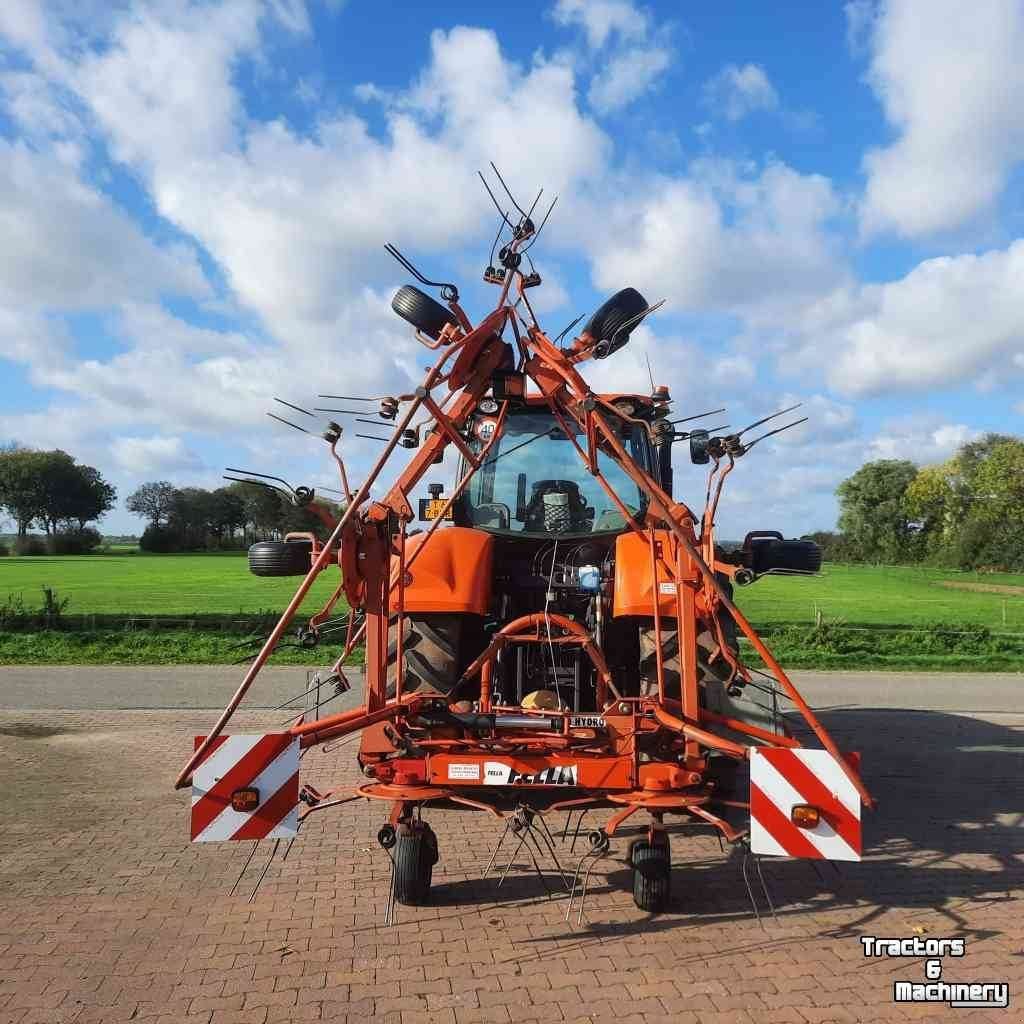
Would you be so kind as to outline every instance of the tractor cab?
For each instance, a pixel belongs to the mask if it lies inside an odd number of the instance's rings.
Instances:
[[[544,401],[531,399],[506,416],[500,437],[494,442],[487,460],[473,478],[454,510],[455,523],[508,538],[585,539],[621,532],[627,525],[625,516],[596,477],[590,475],[575,446],[587,447],[582,433],[570,440],[565,429]],[[634,519],[643,519],[648,499],[616,461],[599,450],[597,461],[599,470]],[[619,417],[618,437],[636,465],[657,476],[657,462],[646,424]],[[472,448],[478,452],[498,428],[498,420],[482,411],[474,418]],[[628,414],[633,417],[638,409],[650,413],[655,409],[650,398],[629,397]],[[464,459],[459,478],[468,470]]]

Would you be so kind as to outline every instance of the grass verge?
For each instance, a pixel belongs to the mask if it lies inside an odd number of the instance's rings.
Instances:
[[[81,631],[38,630],[33,632],[0,632],[0,665],[25,664],[134,665],[205,664],[231,664],[239,661],[243,654],[258,652],[259,645],[240,649],[238,636],[222,633],[207,633],[193,630]],[[325,647],[310,649],[279,649],[272,657],[271,664],[307,665],[318,666],[325,663]],[[362,663],[362,650],[354,652],[351,664]],[[329,650],[333,656],[336,649],[332,646]]]
[[[828,670],[951,671],[955,672],[1024,671],[1024,637],[995,634],[985,627],[963,624],[924,631],[919,629],[891,630],[856,628],[834,623],[814,627],[795,625],[766,627],[762,636],[785,668]],[[194,630],[79,631],[38,630],[0,633],[0,665],[25,664],[232,664],[259,647],[241,648],[238,635]],[[280,648],[273,656],[271,664],[320,665],[341,651],[334,643],[311,649]],[[743,658],[753,665],[762,664],[745,639],[742,643]],[[363,653],[361,649],[354,654],[352,664],[362,663]]]

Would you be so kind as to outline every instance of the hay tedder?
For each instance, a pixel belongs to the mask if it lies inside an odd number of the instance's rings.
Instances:
[[[321,396],[356,404],[377,403],[375,423],[390,426],[380,458],[353,493],[339,450],[343,429],[331,418],[322,433],[340,475],[343,513],[319,502],[309,488],[288,492],[331,530],[323,543],[312,532],[252,546],[249,567],[259,575],[302,575],[302,582],[210,733],[201,738],[175,784],[193,787],[192,836],[198,840],[292,838],[309,815],[357,798],[383,801],[386,821],[377,837],[393,866],[390,907],[427,901],[439,840],[423,816],[424,805],[470,808],[496,817],[501,842],[558,863],[546,817],[562,810],[586,849],[567,888],[572,900],[627,819],[646,811],[646,830],[628,829],[634,900],[643,910],[660,911],[669,901],[672,824],[702,824],[742,849],[746,853],[858,860],[861,804],[872,806],[854,755],[841,752],[732,599],[733,589],[771,572],[814,573],[822,561],[815,545],[767,531],[750,532],[741,548],[726,551],[715,542],[714,522],[724,482],[741,456],[780,427],[750,438],[767,418],[732,434],[678,427],[707,413],[674,418],[669,388],[652,384],[651,394],[596,394],[581,373],[587,360],[610,357],[654,308],[632,287],[611,296],[566,345],[548,335],[533,314],[528,292],[542,281],[528,254],[540,231],[506,188],[515,216],[504,212],[484,278],[500,292],[495,309],[474,324],[460,305],[455,285],[428,281],[392,246],[388,250],[422,285],[438,289],[444,306],[413,285],[399,289],[392,306],[436,358],[419,387],[396,397]],[[302,696],[318,695],[287,731],[263,736],[229,736],[223,731],[264,664],[282,640],[315,579],[334,567],[341,577],[330,599],[297,634],[307,647],[344,634],[344,651]],[[364,784],[321,791],[299,782],[299,760],[306,749],[357,732]],[[672,451],[683,440],[693,462],[711,467],[700,514],[673,495]],[[345,663],[365,643],[365,691],[356,706],[330,714],[323,705],[350,689]],[[777,710],[780,697],[791,703],[821,747],[804,747]],[[450,487],[426,480],[451,447],[460,466]],[[399,446],[412,454],[389,488],[382,475]],[[583,817],[593,808],[613,809],[603,826],[579,836]],[[742,637],[766,668],[748,667],[740,657]],[[332,617],[343,596],[349,605],[347,619]]]

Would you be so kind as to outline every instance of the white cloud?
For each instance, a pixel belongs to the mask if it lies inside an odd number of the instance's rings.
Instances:
[[[1003,377],[1024,349],[1024,310],[1020,297],[1024,289],[1024,239],[1003,250],[926,260],[903,278],[883,285],[869,285],[836,294],[828,305],[830,309],[816,317],[818,327],[826,327],[829,317],[835,318],[825,337],[810,323],[803,325],[833,388],[842,393],[857,395],[894,391],[902,392],[963,385],[992,370]]]
[[[671,55],[667,48],[658,46],[630,48],[614,56],[592,80],[588,93],[588,101],[598,112],[607,114],[623,108],[648,91],[658,77],[671,63]]]
[[[4,226],[3,244],[0,248],[0,303],[15,308],[54,306],[65,308],[100,307],[129,298],[151,298],[164,291],[201,297],[209,292],[193,249],[183,244],[158,246],[144,236],[136,225],[107,198],[80,181],[74,170],[52,156],[34,151],[23,143],[0,140],[0,221]]]
[[[284,28],[295,34],[309,34],[311,27],[305,0],[269,0],[271,12]]]
[[[581,27],[585,35],[589,52],[578,60],[579,71],[597,69],[592,76],[587,94],[589,105],[602,115],[621,110],[649,91],[659,77],[672,63],[672,52],[668,45],[669,27],[663,27],[656,31],[647,12],[624,0],[558,0],[551,13],[558,24]]]
[[[731,389],[744,387],[754,380],[756,368],[752,359],[741,353],[722,357],[713,362],[710,369],[711,379],[722,388],[727,391]]]
[[[917,414],[889,421],[883,425],[879,433],[869,440],[866,455],[868,459],[907,459],[919,465],[927,465],[947,459],[962,445],[981,436],[981,432],[961,423],[955,424],[944,422],[937,416],[925,414]]]
[[[193,451],[189,449],[180,437],[163,436],[141,437],[122,436],[114,440],[111,449],[114,458],[120,467],[127,472],[139,476],[181,471],[199,470],[203,467],[202,459]]]
[[[261,7],[257,0],[226,0],[218,4],[166,4],[137,7],[119,20],[108,47],[68,66],[67,76],[109,134],[117,159],[154,169],[169,161],[194,173],[202,171],[203,163],[235,148],[236,123],[241,115],[239,99],[231,81],[233,63],[239,54],[256,46]]]
[[[1024,7],[1016,0],[993,0],[980,4],[964,4],[956,0],[932,0],[925,13],[915,0],[891,0],[880,10],[873,28],[868,78],[897,137],[891,145],[869,150],[863,159],[867,182],[861,213],[862,229],[867,234],[890,231],[913,238],[958,228],[992,207],[1003,191],[1010,170],[1024,158],[1024,67]]]
[[[558,0],[552,12],[555,21],[564,26],[579,26],[585,31],[589,47],[594,50],[601,49],[615,33],[624,40],[642,39],[648,32],[648,16],[628,0]]]
[[[704,85],[704,99],[706,104],[730,121],[737,121],[754,112],[776,110],[779,105],[778,95],[762,66],[749,63],[741,67],[735,64],[728,64]]]
[[[841,281],[843,274],[834,240],[828,230],[828,222],[838,209],[838,200],[828,179],[815,175],[802,175],[782,164],[769,164],[757,175],[731,164],[694,164],[690,178],[659,179],[644,189],[621,190],[602,211],[615,245],[606,244],[604,236],[593,239],[591,252],[595,281],[603,288],[618,288],[629,282],[651,297],[669,296],[674,310],[694,309],[756,312],[817,294]]]

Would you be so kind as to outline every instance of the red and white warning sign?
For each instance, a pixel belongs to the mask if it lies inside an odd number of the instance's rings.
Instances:
[[[752,751],[750,767],[750,844],[752,852],[759,854],[833,860],[860,861],[862,849],[859,794],[836,760],[825,750],[765,748]]]
[[[191,817],[191,841],[255,840],[267,838],[291,838],[297,834],[297,809],[299,793],[299,739],[285,734],[219,736],[193,773]],[[196,737],[196,750],[206,737]]]

